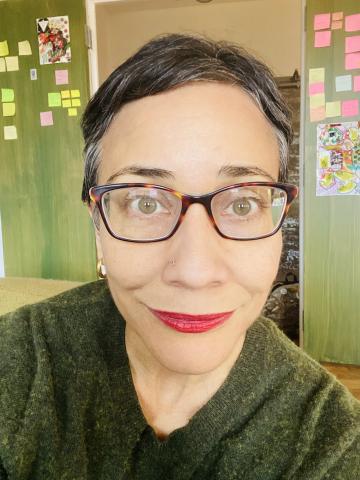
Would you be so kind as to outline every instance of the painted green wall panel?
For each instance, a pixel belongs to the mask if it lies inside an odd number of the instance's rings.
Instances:
[[[360,94],[355,92],[335,92],[335,76],[340,75],[360,75],[360,69],[346,71],[344,64],[344,55],[345,35],[360,35],[360,31],[348,33],[343,30],[332,30],[332,43],[330,47],[313,48],[314,37],[313,22],[315,13],[344,12],[344,16],[360,12],[360,3],[356,0],[308,0],[306,20],[306,69],[303,76],[306,80],[306,97],[304,140],[305,144],[304,165],[304,325],[304,349],[317,360],[354,364],[360,364],[360,195],[316,197],[316,128],[319,123],[328,123],[358,121],[360,117],[338,117],[317,122],[309,122],[308,72],[310,68],[325,67],[325,96],[327,102],[354,98],[360,98]]]
[[[0,41],[8,40],[10,55],[18,55],[18,41],[29,40],[32,50],[32,56],[19,56],[20,71],[0,73],[0,88],[13,88],[15,92],[16,117],[0,117],[0,209],[2,220],[5,266],[5,275],[10,276],[37,277],[85,281],[95,279],[95,251],[92,229],[86,208],[81,201],[82,168],[82,138],[79,124],[81,114],[89,98],[87,49],[85,45],[85,2],[78,0],[6,0],[0,3]],[[37,41],[36,18],[69,15],[72,59],[70,63],[58,63],[51,65],[40,65]],[[66,108],[48,108],[48,92],[57,92],[68,89],[80,89],[82,105],[76,117],[69,117]],[[18,140],[5,141],[3,135],[3,125],[17,125]],[[56,85],[54,72],[59,69],[69,69],[69,85]],[[54,126],[40,127],[40,111],[53,111]],[[30,81],[30,68],[37,68],[38,80]]]

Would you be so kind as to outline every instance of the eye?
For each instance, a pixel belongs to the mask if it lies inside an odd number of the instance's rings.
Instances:
[[[252,197],[248,197],[244,196],[245,197],[240,197],[232,201],[228,207],[224,211],[226,215],[230,215],[234,214],[239,217],[243,217],[256,215],[260,208],[260,200]]]
[[[146,195],[142,196],[133,197],[130,199],[126,199],[126,207],[139,212],[146,215],[150,215],[156,213],[168,213],[168,209],[163,205],[163,203],[156,199]]]

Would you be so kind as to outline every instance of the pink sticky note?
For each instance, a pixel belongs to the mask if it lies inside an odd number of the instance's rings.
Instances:
[[[40,122],[41,126],[49,126],[53,125],[53,116],[52,111],[49,111],[45,112],[40,112]]]
[[[324,93],[324,83],[322,82],[317,82],[319,83],[314,83],[309,85],[309,95],[313,95],[321,93]]]
[[[328,29],[330,26],[330,13],[325,13],[327,14],[319,14],[314,16],[314,30],[319,30]]]
[[[333,21],[331,27],[332,30],[336,30],[341,29],[343,28],[343,24],[342,20],[338,21]]]
[[[360,92],[360,76],[354,76],[353,79],[353,90],[356,92]]]
[[[360,30],[360,13],[358,14],[350,15],[345,17],[345,31],[350,32]]]
[[[347,70],[356,69],[360,69],[360,52],[356,53],[353,53],[345,54],[345,69]]]
[[[347,53],[351,53],[360,51],[360,36],[353,36],[349,37],[346,37],[345,40],[345,52]]]
[[[354,99],[352,100],[348,100],[342,101],[342,109],[341,107],[342,112],[342,116],[346,117],[357,116],[359,113],[359,101],[358,99]]]
[[[330,46],[331,40],[331,30],[326,31],[316,32],[315,33],[315,39],[314,46],[317,48],[322,47],[326,47]]]
[[[68,78],[68,70],[56,70],[55,73],[55,80],[57,85],[67,84],[69,83]]]
[[[326,113],[325,106],[321,106],[316,108],[310,109],[310,120],[311,122],[320,121],[326,118]]]
[[[332,20],[335,21],[342,20],[343,18],[343,12],[336,12],[332,14]]]

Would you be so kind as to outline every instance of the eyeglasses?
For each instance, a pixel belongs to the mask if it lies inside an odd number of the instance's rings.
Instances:
[[[120,240],[142,243],[166,240],[174,234],[184,219],[187,209],[194,203],[199,203],[204,206],[215,229],[222,237],[235,240],[254,240],[268,237],[276,233],[281,227],[291,203],[296,197],[298,193],[298,187],[290,184],[270,182],[248,182],[230,185],[209,193],[201,195],[194,195],[184,194],[167,187],[153,184],[141,183],[126,183],[101,185],[90,188],[89,193],[90,199],[98,209],[105,226],[110,235]]]

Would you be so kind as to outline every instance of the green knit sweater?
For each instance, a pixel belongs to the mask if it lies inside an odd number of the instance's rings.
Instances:
[[[45,301],[21,308],[0,318],[0,480],[120,480],[124,479],[159,480],[229,480],[233,479],[254,480],[290,479],[295,480],[341,479],[360,480],[360,403],[330,374],[292,343],[272,321],[260,317],[248,330],[242,351],[224,383],[207,404],[194,415],[186,426],[173,431],[165,441],[160,441],[145,420],[138,402],[124,343],[125,322],[113,302],[106,281],[97,281],[74,289]]]

